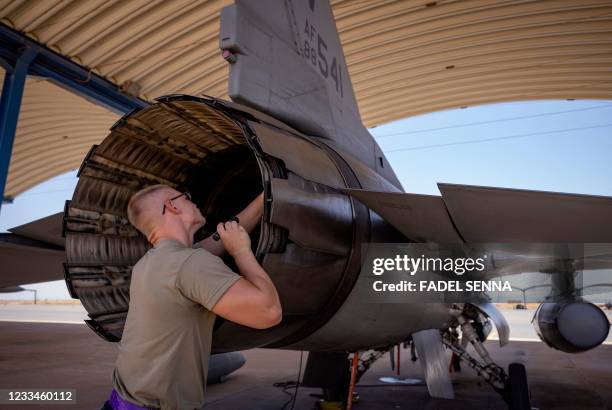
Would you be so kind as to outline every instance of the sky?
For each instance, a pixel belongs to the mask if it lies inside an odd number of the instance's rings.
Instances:
[[[404,119],[370,129],[396,173],[406,192],[422,194],[438,195],[437,182],[612,196],[612,167],[610,157],[612,150],[612,101],[537,101],[495,104],[443,111]],[[10,228],[63,210],[64,202],[71,197],[77,182],[75,170],[46,181],[16,197],[12,204],[3,204],[0,213],[0,233]],[[44,284],[24,285],[27,289],[38,289],[38,299],[70,299],[63,280]],[[0,299],[33,299],[31,292],[0,294]]]

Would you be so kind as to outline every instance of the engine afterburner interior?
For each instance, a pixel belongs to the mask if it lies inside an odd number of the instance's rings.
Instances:
[[[94,146],[87,156],[79,172],[79,181],[72,200],[67,203],[65,215],[65,229],[67,258],[66,280],[72,296],[81,300],[91,319],[87,322],[97,333],[108,340],[120,340],[128,308],[131,267],[150,247],[145,238],[130,225],[126,215],[126,207],[131,195],[139,189],[152,184],[167,184],[181,191],[189,191],[208,222],[196,236],[196,241],[215,231],[218,222],[226,220],[249,204],[263,189],[262,177],[255,154],[249,146],[243,130],[223,112],[208,105],[207,100],[184,96],[173,96],[161,99],[158,103],[140,111],[128,114],[113,126],[110,133],[99,146]],[[252,232],[252,246],[255,251],[259,243],[260,227]]]

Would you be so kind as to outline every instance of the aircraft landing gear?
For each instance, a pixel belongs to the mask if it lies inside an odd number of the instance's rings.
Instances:
[[[508,404],[510,410],[531,410],[529,392],[525,367],[519,363],[511,363],[507,374],[501,367],[494,363],[482,342],[484,341],[483,335],[476,331],[474,325],[478,324],[471,315],[466,315],[462,307],[456,305],[453,310],[463,337],[472,345],[484,363],[479,361],[467,352],[466,345],[459,340],[459,336],[456,326],[443,333],[443,342],[456,356],[459,360],[463,361],[472,368],[500,394]]]

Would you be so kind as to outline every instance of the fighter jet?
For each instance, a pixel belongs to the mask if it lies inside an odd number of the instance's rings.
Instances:
[[[609,252],[592,255],[568,253],[564,243],[612,243],[612,198],[439,183],[441,197],[406,193],[382,151],[362,123],[330,5],[323,1],[237,0],[222,11],[219,37],[220,51],[229,65],[229,101],[204,96],[170,95],[156,99],[148,107],[128,113],[112,127],[107,137],[89,151],[78,173],[78,185],[63,214],[53,216],[55,232],[62,231],[65,243],[32,233],[27,225],[14,230],[12,248],[31,253],[35,249],[50,260],[42,275],[51,280],[63,264],[66,283],[72,297],[80,300],[89,314],[88,326],[106,341],[119,342],[128,310],[131,267],[148,249],[147,241],[128,222],[125,209],[131,194],[148,185],[162,183],[190,192],[209,222],[198,235],[203,238],[213,232],[217,223],[228,219],[264,190],[265,210],[259,227],[251,234],[255,254],[276,285],[283,305],[283,322],[268,330],[255,330],[218,318],[214,328],[213,353],[222,353],[259,347],[309,351],[303,384],[324,389],[327,400],[346,397],[349,353],[362,352],[358,378],[374,360],[399,343],[411,343],[423,371],[431,396],[453,398],[445,349],[472,368],[500,394],[513,410],[530,408],[525,366],[515,363],[505,370],[494,362],[483,343],[494,324],[502,346],[508,343],[510,330],[502,314],[490,303],[363,303],[355,287],[361,276],[364,253],[369,244],[400,243],[464,244],[483,243],[518,244],[522,252],[502,249],[508,258],[499,266],[489,265],[484,278],[530,270],[574,272],[594,261],[599,268],[611,266]],[[533,321],[540,336],[549,346],[572,354],[599,346],[608,335],[609,323],[597,306],[584,302],[571,288],[558,286],[564,292],[562,301],[543,303]],[[25,266],[16,278],[2,278],[2,286],[18,286],[35,268]],[[545,252],[533,244],[552,243],[561,245]],[[525,264],[524,255],[538,257]],[[50,223],[47,219],[32,226]]]

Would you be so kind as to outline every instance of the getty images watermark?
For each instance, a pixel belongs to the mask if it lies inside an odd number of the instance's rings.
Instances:
[[[417,257],[404,254],[389,258],[373,258],[372,263],[372,275],[379,276],[391,272],[403,272],[408,275],[413,276],[420,272],[436,273],[441,272],[459,276],[476,272],[485,272],[486,266],[487,254],[479,258],[467,257],[427,257],[423,254]],[[413,292],[417,291],[421,292],[472,291],[513,291],[509,280],[453,280],[449,279],[439,280],[422,279],[415,282],[407,280],[401,280],[397,282],[388,283],[381,279],[373,281],[373,290],[377,292],[393,291]]]
[[[360,299],[366,303],[469,302],[492,301],[498,303],[525,303],[549,301],[571,295],[595,294],[612,291],[612,279],[609,271],[603,277],[593,276],[589,282],[607,283],[611,285],[606,289],[589,286],[588,270],[597,266],[589,266],[589,261],[596,261],[600,254],[612,254],[612,244],[500,243],[460,244],[405,243],[401,244],[369,243],[362,246],[362,268],[356,286]]]

